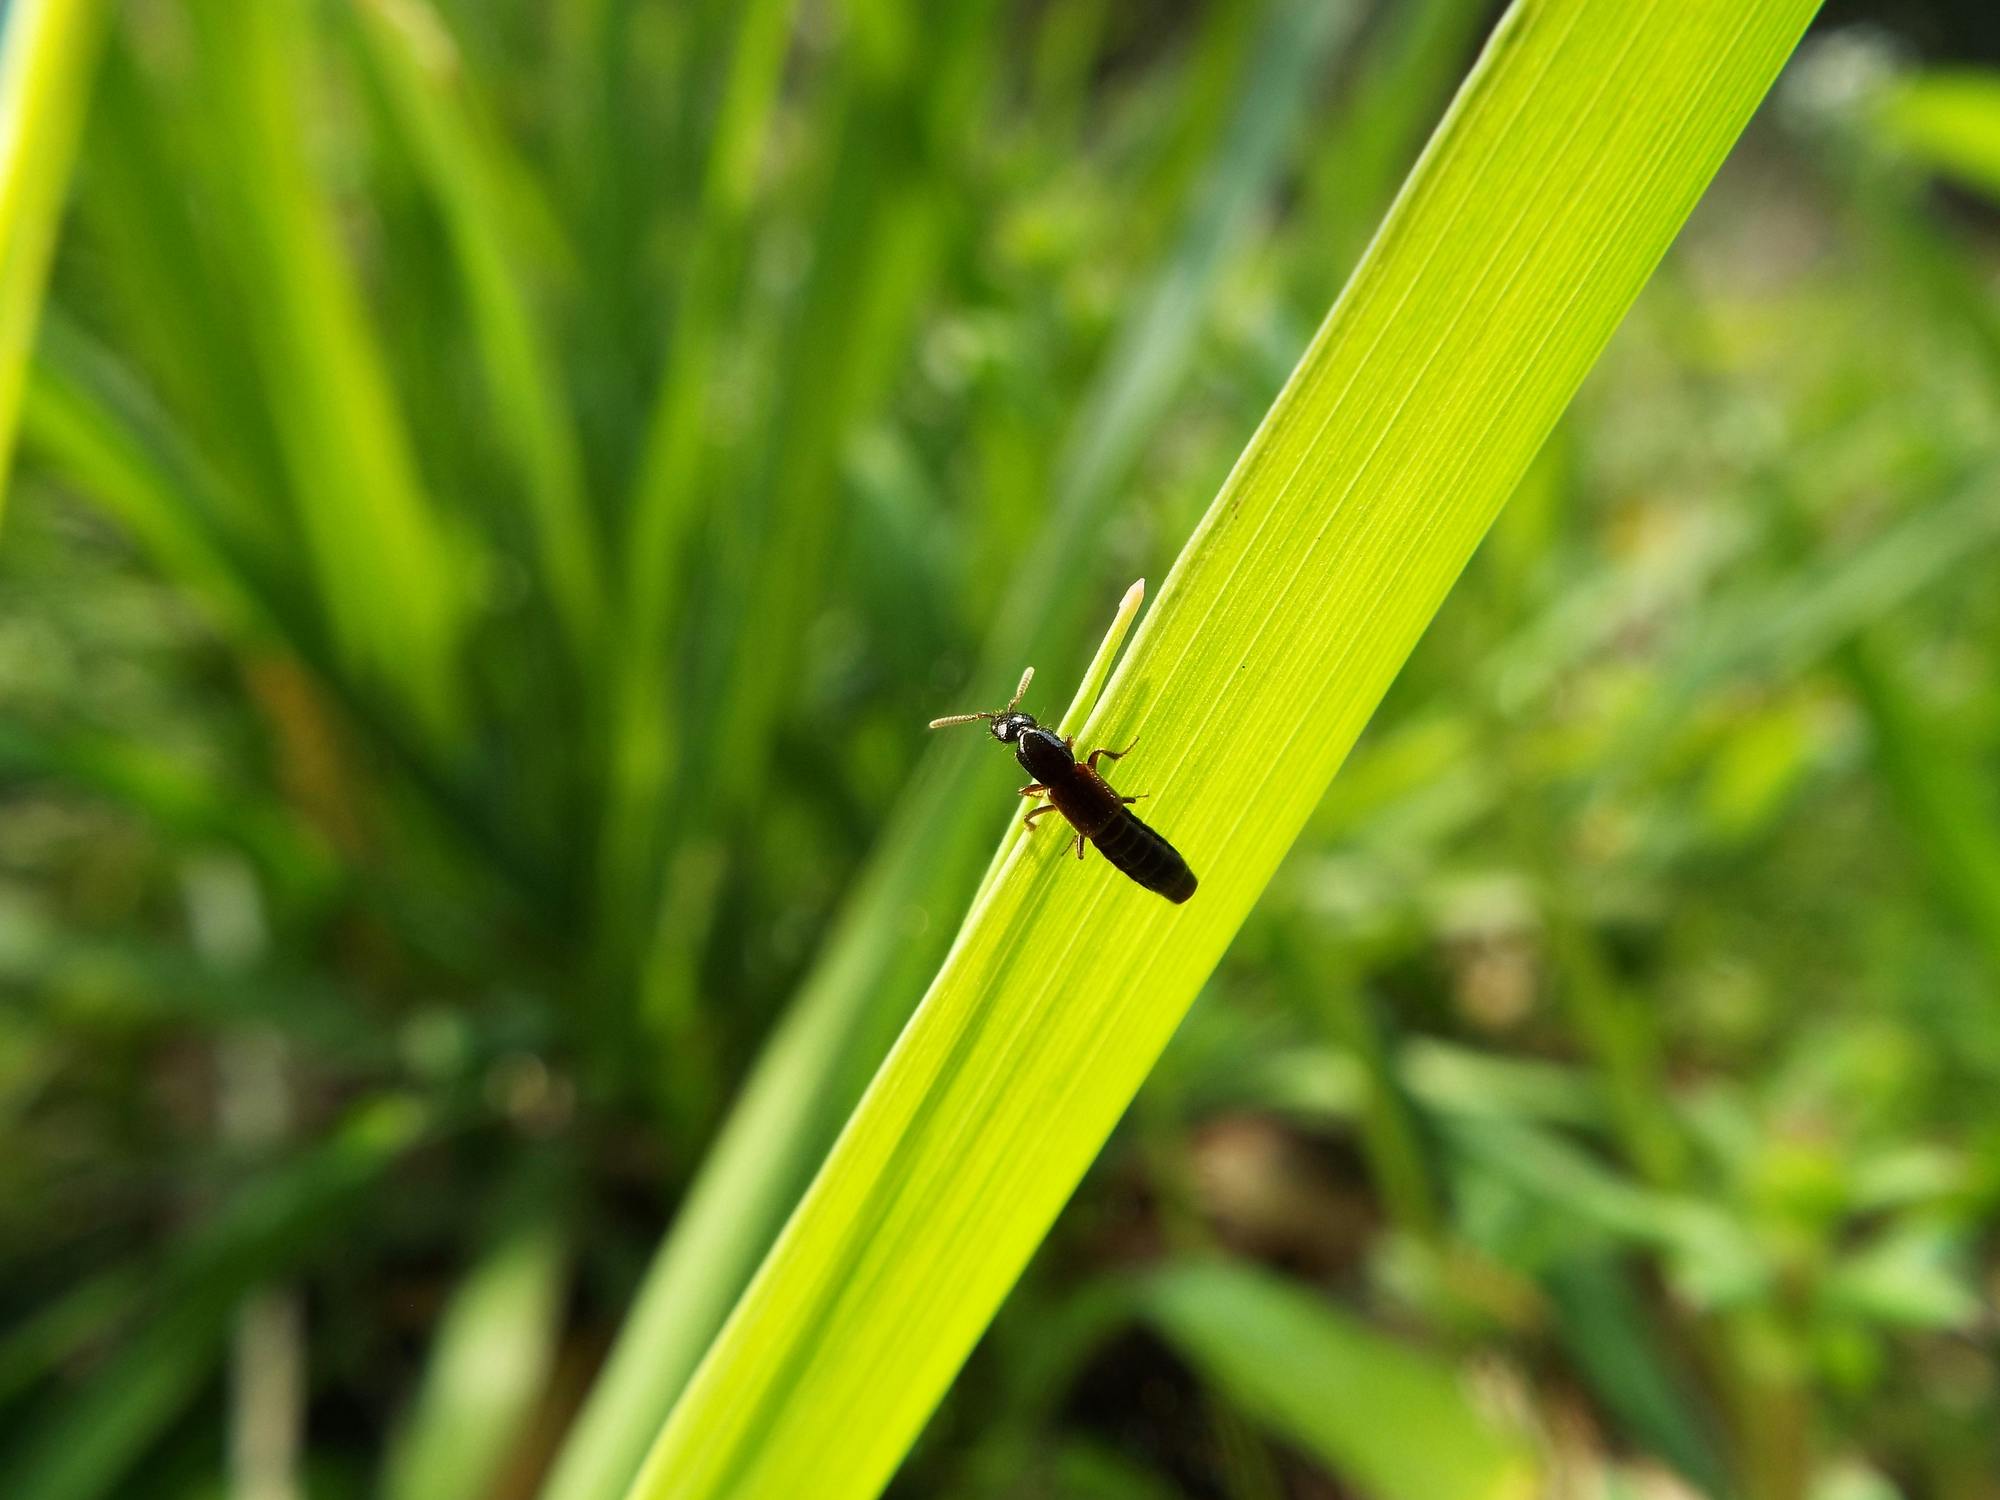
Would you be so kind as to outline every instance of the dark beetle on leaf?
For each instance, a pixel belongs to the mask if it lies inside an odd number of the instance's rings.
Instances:
[[[1095,844],[1110,863],[1134,881],[1176,903],[1185,902],[1197,889],[1197,880],[1182,857],[1170,844],[1129,809],[1138,798],[1119,795],[1095,769],[1100,756],[1116,761],[1132,749],[1136,739],[1123,750],[1095,749],[1081,762],[1074,757],[1074,740],[1060,736],[1017,707],[1033,678],[1032,667],[1024,673],[1013,697],[1004,710],[947,716],[931,721],[930,729],[983,720],[996,740],[1013,747],[1017,761],[1033,780],[1019,792],[1023,797],[1048,799],[1025,814],[1022,822],[1032,831],[1038,818],[1054,809],[1076,830],[1076,853],[1082,859],[1086,840]]]

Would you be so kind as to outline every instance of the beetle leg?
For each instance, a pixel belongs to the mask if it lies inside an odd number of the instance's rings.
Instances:
[[[1150,794],[1137,794],[1133,796],[1120,796],[1119,801],[1123,804],[1129,805],[1141,800]]]
[[[1048,788],[1042,784],[1030,784],[1019,789],[1017,795],[1024,797],[1039,797],[1048,795]]]
[[[1100,756],[1115,760],[1119,759],[1129,753],[1136,746],[1137,738],[1136,734],[1134,738],[1123,750],[1111,750],[1107,748],[1100,748],[1092,751],[1087,758],[1087,765],[1092,771],[1096,771],[1096,762]]]
[[[1075,842],[1077,859],[1081,861],[1084,857],[1085,835],[1081,832],[1077,833]]]
[[[1024,826],[1032,833],[1036,819],[1054,810],[1053,804],[1043,804],[1029,810],[1024,816],[1022,821]]]

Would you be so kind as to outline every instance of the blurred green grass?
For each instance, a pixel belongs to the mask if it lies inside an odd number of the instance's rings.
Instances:
[[[500,1494],[594,1495],[673,1395],[936,965],[1008,809],[1007,767],[916,727],[1025,663],[1073,679],[1125,582],[1159,574],[1281,381],[1466,63],[1485,11],[1449,0],[1343,11],[1233,0],[1151,21],[1117,6],[920,8],[488,3],[124,7],[103,58],[34,365],[0,561],[0,1121],[0,1494],[218,1494],[258,1422],[296,1430],[278,1470],[314,1496],[369,1492],[431,1462]],[[1994,452],[2000,421],[1985,158],[1992,85],[1903,74],[1878,46],[1836,34],[1798,67],[1502,521],[898,1483],[905,1495],[1305,1495],[1341,1462],[1107,1287],[1219,1253],[1263,1268],[1410,1358],[1453,1364],[1590,1482],[1640,1484],[1667,1468],[1708,1494],[1990,1494],[1995,1084],[2000,1072]],[[461,1350],[486,1336],[525,1385],[467,1423]],[[281,1118],[245,1133],[242,1046],[276,1036]],[[303,1308],[288,1352],[243,1338],[258,1288]],[[654,1383],[591,1379],[627,1318]],[[302,1381],[292,1408],[242,1398],[260,1359]]]

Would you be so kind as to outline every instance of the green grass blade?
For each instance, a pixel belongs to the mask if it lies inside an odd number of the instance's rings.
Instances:
[[[92,340],[154,396],[192,447],[218,469],[228,530],[261,557],[297,558],[302,550],[293,508],[275,503],[284,493],[284,471],[253,348],[242,321],[246,308],[221,257],[213,252],[202,112],[180,110],[140,27],[119,28],[100,69],[86,144],[88,171],[79,201],[79,265],[89,268],[72,282],[70,327],[87,318]],[[64,359],[46,326],[37,353],[38,370]],[[146,255],[91,254],[91,246],[147,245]],[[307,590],[294,584],[287,592],[306,600]]]
[[[777,82],[791,43],[793,0],[758,0],[739,9],[726,78],[693,215],[695,236],[680,274],[662,368],[631,505],[625,603],[631,617],[625,625],[650,643],[673,616],[672,586],[684,563],[685,529],[690,519],[705,422],[714,393],[708,375],[715,365],[731,288],[745,253],[743,240],[754,199],[759,158],[773,124]]]
[[[2000,70],[1955,69],[1929,72],[1891,86],[1877,107],[1874,124],[1887,140],[1930,169],[1994,198],[2000,198]]]
[[[672,767],[676,784],[703,787],[703,796],[661,804],[671,852],[639,960],[638,1002],[670,1065],[660,1095],[687,1120],[700,1121],[718,1111],[711,1026],[701,1013],[701,956],[707,951],[733,845],[761,791],[788,709],[811,618],[828,594],[823,561],[838,546],[845,508],[834,502],[847,442],[890,391],[924,299],[940,272],[951,175],[939,153],[956,137],[911,125],[952,97],[941,83],[984,34],[994,9],[985,3],[954,8],[950,26],[923,40],[887,7],[876,16],[889,23],[846,50],[833,148],[818,203],[811,267],[787,310],[770,420],[786,438],[749,460],[757,477],[740,503],[710,508],[714,545],[705,558],[703,624],[692,633],[691,704],[668,716],[660,769]]]
[[[249,321],[314,568],[320,603],[357,677],[379,685],[435,738],[448,740],[464,721],[463,682],[455,663],[468,605],[468,571],[420,480],[410,434],[307,139],[302,98],[312,84],[309,9],[293,0],[246,8],[209,2],[194,7],[202,48],[209,145],[229,194],[240,296],[259,312]]]
[[[525,886],[539,878],[508,830],[436,770],[415,724],[342,672],[308,599],[309,583],[285,558],[267,555],[233,531],[228,487],[117,362],[52,313],[44,332],[23,409],[24,436],[40,460],[123,526],[161,568],[187,587],[238,644],[264,650],[276,643],[295,655],[335,694],[341,708],[385,745],[442,826],[464,837],[478,858]]]
[[[0,1333],[0,1406],[15,1401],[50,1370],[102,1338],[139,1302],[146,1286],[137,1266],[125,1266],[94,1274]]]
[[[1969,757],[1933,722],[1890,654],[1865,636],[1849,643],[1835,656],[1869,722],[1882,779],[1908,829],[1912,851],[1926,864],[1938,889],[1978,945],[1991,973],[2000,978],[2000,836],[1987,778],[1968,764]]]
[[[1545,1278],[1553,1305],[1558,1334],[1597,1397],[1645,1449],[1668,1460],[1709,1496],[1726,1496],[1731,1489],[1708,1421],[1687,1388],[1687,1378],[1671,1361],[1667,1343],[1653,1324],[1628,1268],[1610,1256],[1578,1256],[1550,1269]]]
[[[887,6],[871,14],[844,51],[836,132],[817,197],[818,232],[800,293],[786,312],[786,357],[772,400],[773,420],[786,439],[754,460],[759,476],[750,503],[716,511],[717,541],[711,561],[714,617],[707,624],[696,676],[717,684],[702,734],[681,741],[683,771],[711,787],[695,826],[709,838],[756,795],[787,703],[806,622],[824,595],[823,561],[840,536],[841,506],[829,505],[848,440],[881,401],[899,370],[923,299],[938,277],[958,138],[932,116],[971,108],[939,82],[988,54],[984,45],[996,7],[984,1],[951,10],[951,24],[930,35]],[[745,659],[763,664],[756,674],[736,670]]]
[[[1527,1444],[1477,1411],[1452,1367],[1371,1330],[1312,1292],[1246,1266],[1221,1262],[1176,1265],[1153,1276],[1139,1298],[1145,1314],[1201,1373],[1250,1416],[1323,1460],[1333,1472],[1376,1500],[1500,1500],[1533,1494],[1536,1466]]]
[[[392,1454],[383,1494],[390,1500],[476,1500],[493,1492],[495,1478],[520,1442],[552,1367],[563,1283],[564,1252],[559,1236],[545,1228],[532,1228],[510,1236],[469,1273],[445,1309],[413,1413]]]
[[[618,539],[623,559],[618,621],[620,647],[611,664],[609,759],[600,845],[601,887],[620,909],[599,913],[615,950],[644,919],[661,807],[673,767],[671,729],[660,710],[659,685],[667,672],[692,528],[701,513],[700,485],[716,382],[747,244],[748,217],[754,204],[757,160],[775,123],[774,91],[791,39],[791,0],[757,0],[738,9],[718,117],[702,173],[693,239],[679,273],[659,380],[647,421],[637,476]]]
[[[469,93],[454,43],[437,16],[422,0],[369,0],[354,11],[378,77],[446,224],[495,410],[494,438],[512,448],[521,471],[545,585],[577,661],[587,665],[600,634],[604,600],[598,537],[588,508],[578,437],[555,378],[558,367],[551,344],[537,324],[524,276],[512,248],[523,240],[507,186],[522,177]]]
[[[215,520],[216,507],[198,494],[185,454],[165,454],[161,424],[147,434],[129,410],[119,410],[102,376],[104,362],[91,360],[81,341],[71,341],[53,316],[22,404],[22,437],[49,468],[119,522],[161,569],[183,583],[235,640],[259,641],[280,633],[251,567],[233,551]]]
[[[40,776],[87,789],[140,812],[170,834],[195,846],[217,843],[243,851],[287,898],[308,904],[327,893],[337,876],[333,856],[285,806],[204,776],[156,745],[124,736],[74,729],[43,733],[19,723],[0,723],[0,772],[12,776]]]
[[[373,1200],[364,1192],[431,1127],[420,1108],[401,1096],[382,1096],[360,1103],[315,1150],[254,1181],[147,1276],[142,1291],[151,1318],[130,1341],[107,1358],[104,1367],[43,1409],[42,1417],[0,1460],[0,1493],[23,1500],[86,1500],[118,1490],[130,1467],[162,1433],[214,1369],[244,1289],[321,1254]]]
[[[1602,1159],[1555,1132],[1520,1121],[1491,1118],[1473,1124],[1468,1120],[1447,1121],[1447,1138],[1463,1158],[1478,1165],[1494,1182],[1507,1184],[1543,1213],[1561,1216],[1576,1239],[1586,1240],[1593,1234],[1658,1250],[1671,1257],[1676,1273],[1693,1286],[1740,1285],[1763,1273],[1758,1248],[1724,1210],[1701,1197],[1651,1189],[1603,1164]]]
[[[6,484],[26,375],[48,271],[107,12],[104,0],[20,0],[0,16],[0,514],[4,514]]]
[[[115,1354],[78,1395],[39,1423],[17,1459],[0,1465],[6,1493],[17,1500],[90,1500],[115,1493],[137,1458],[192,1401],[217,1364],[223,1330],[220,1316],[205,1310],[175,1309]]]
[[[1081,738],[1088,744],[1147,737],[1120,773],[1205,879],[1193,902],[1173,908],[1096,862],[1079,869],[1060,839],[1025,840],[961,931],[952,953],[801,1206],[676,1408],[631,1493],[639,1499],[773,1494],[872,1495],[886,1481],[1249,911],[1425,626],[1768,87],[1815,9],[1810,0],[1551,1],[1518,5],[1499,29],[1366,258],[1193,538]]]
[[[1694,707],[1735,673],[1756,672],[1776,678],[1796,678],[1873,623],[1947,583],[1961,568],[1982,565],[2000,539],[2000,512],[1991,485],[1982,477],[1936,493],[1933,500],[1873,532],[1864,544],[1828,545],[1777,583],[1741,589],[1717,598],[1695,623],[1686,648],[1664,664],[1658,689],[1620,734],[1620,745],[1604,758],[1600,774],[1608,783],[1635,776],[1652,763]],[[1552,613],[1544,631],[1577,631],[1582,622]],[[1525,685],[1534,678],[1518,671],[1514,680]]]

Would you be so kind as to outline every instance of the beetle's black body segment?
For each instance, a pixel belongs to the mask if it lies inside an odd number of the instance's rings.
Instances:
[[[1111,864],[1139,884],[1179,904],[1193,895],[1198,883],[1182,856],[1160,835],[1130,810],[1123,798],[1090,765],[1076,759],[1071,744],[1024,714],[1010,714],[994,722],[992,733],[1004,743],[1011,740],[1017,761],[1081,838],[1090,840]]]
[[[1049,730],[1040,726],[1026,714],[1012,714],[994,724],[993,735],[1004,743],[1012,742],[1018,764],[1038,783],[1052,788],[1062,782],[1079,765],[1069,744]]]
[[[1033,780],[1021,795],[1048,798],[1046,805],[1032,809],[1023,819],[1032,831],[1035,820],[1052,806],[1077,830],[1079,858],[1086,838],[1095,845],[1111,864],[1139,884],[1179,904],[1193,895],[1198,883],[1182,856],[1159,834],[1131,811],[1128,804],[1137,799],[1120,796],[1095,769],[1094,762],[1100,755],[1116,760],[1124,751],[1095,750],[1086,762],[1077,760],[1070,742],[1011,705],[1000,713],[955,716],[933,722],[933,727],[976,719],[986,719],[993,737],[1013,748],[1017,761]],[[1029,674],[1024,676],[1015,703],[1026,689]]]

